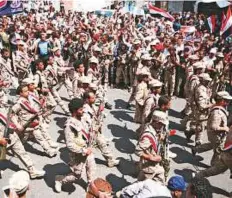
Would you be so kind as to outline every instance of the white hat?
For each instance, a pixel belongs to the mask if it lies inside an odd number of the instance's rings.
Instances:
[[[143,55],[142,55],[141,59],[144,60],[152,60],[152,58],[149,54],[145,54]]]
[[[97,46],[94,46],[93,49],[93,51],[99,52],[103,51]]]
[[[217,53],[217,49],[216,48],[212,48],[210,51],[210,53],[215,54]]]
[[[99,62],[97,58],[93,57],[92,56],[89,60],[90,64],[91,63],[99,64]]]
[[[47,30],[46,34],[52,34],[54,32],[51,30]]]
[[[196,55],[191,55],[190,54],[189,59],[194,60],[199,60],[199,57]]]
[[[161,42],[157,39],[156,39],[154,40],[149,44],[152,45],[156,45]]]
[[[17,43],[17,45],[21,45],[26,46],[26,43],[21,40],[20,39]]]
[[[168,118],[166,113],[162,111],[157,110],[155,111],[154,112],[152,118],[153,121],[156,121],[161,123],[165,125],[168,125]]]
[[[98,88],[98,86],[94,83],[90,83],[89,88],[91,88],[91,89],[96,91]]]
[[[34,84],[35,83],[33,79],[29,78],[26,78],[22,80],[21,84],[24,85]]]
[[[141,44],[140,40],[136,39],[137,40],[134,40],[133,44]]]
[[[222,99],[231,100],[232,100],[232,96],[226,91],[219,91],[221,92],[217,92],[217,96],[221,97]]]
[[[61,50],[57,47],[56,47],[52,49],[53,54],[54,53],[59,50]]]
[[[79,81],[84,84],[90,84],[91,83],[91,79],[89,78],[90,77],[84,76],[80,78]]]
[[[212,79],[209,75],[208,73],[203,73],[198,76],[198,77],[202,79],[203,80],[208,81],[212,81]]]
[[[203,62],[199,62],[201,61],[194,63],[193,66],[194,69],[205,69],[205,64],[204,66]]]
[[[18,194],[19,194],[23,193],[27,191],[29,185],[30,179],[28,172],[22,170],[20,171],[19,171],[13,174],[9,180],[9,184],[12,189]]]
[[[222,52],[217,52],[216,55],[218,57],[224,58],[224,56]]]
[[[164,84],[163,83],[156,79],[154,79],[149,82],[149,87],[152,87],[150,88],[155,87],[160,87]]]

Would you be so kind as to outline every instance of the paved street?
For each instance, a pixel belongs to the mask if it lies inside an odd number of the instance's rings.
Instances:
[[[115,155],[121,159],[120,167],[116,168],[108,168],[102,156],[98,150],[95,150],[97,167],[97,176],[105,178],[112,184],[114,191],[117,191],[128,184],[136,180],[134,173],[135,172],[134,163],[138,158],[133,154],[136,142],[135,132],[137,125],[132,122],[134,113],[125,109],[126,103],[129,96],[128,91],[114,89],[108,91],[108,101],[115,106],[112,111],[107,111],[103,133],[108,137],[114,137],[110,145]],[[59,107],[55,112],[53,121],[49,131],[52,137],[59,142],[61,147],[59,155],[51,159],[44,155],[40,146],[36,143],[30,142],[26,145],[26,150],[28,150],[37,168],[43,169],[47,172],[45,178],[40,180],[32,180],[28,197],[33,198],[45,198],[52,197],[63,198],[67,197],[84,198],[86,185],[85,181],[81,181],[76,184],[64,186],[62,193],[59,194],[55,193],[53,188],[54,184],[55,175],[60,174],[65,174],[69,172],[68,161],[68,154],[64,144],[63,127],[66,119]],[[200,170],[208,167],[212,155],[211,151],[192,158],[190,148],[193,143],[189,144],[187,142],[183,137],[183,133],[180,129],[180,122],[179,113],[183,108],[185,104],[185,101],[181,99],[175,99],[172,103],[172,109],[170,112],[170,128],[177,129],[177,135],[171,138],[171,151],[177,154],[176,158],[171,161],[171,175],[175,174],[179,174],[184,176],[187,182],[190,180],[192,171]],[[218,198],[228,197],[228,192],[232,191],[232,180],[229,179],[229,171],[221,175],[209,178],[211,184],[215,193],[213,197]],[[1,163],[0,168],[10,167],[4,171],[3,177],[0,181],[0,187],[7,185],[9,176],[14,172],[24,167],[20,161],[14,157],[8,156],[9,162]],[[66,90],[62,92],[66,95]]]

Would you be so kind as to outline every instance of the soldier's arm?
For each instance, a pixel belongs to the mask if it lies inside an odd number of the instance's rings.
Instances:
[[[138,84],[136,91],[135,97],[135,101],[140,105],[143,106],[144,104],[143,95],[143,91],[142,86],[141,88]]]
[[[220,112],[219,111],[221,110],[214,110],[212,114],[210,116],[210,121],[211,125],[210,126],[211,130],[212,130],[216,132],[223,132],[223,131],[227,132],[229,128],[226,125],[226,123],[224,123],[224,126],[221,126],[222,120],[222,116]]]
[[[71,126],[67,124],[64,131],[66,141],[66,145],[69,150],[74,153],[80,154],[84,154],[85,152],[85,151],[84,147],[81,146],[75,143],[77,142],[74,141],[75,139],[74,129]],[[78,132],[80,132],[79,130]]]
[[[200,89],[197,89],[197,93],[198,105],[200,109],[205,110],[211,107],[213,105],[209,104],[208,103],[207,97],[208,99],[208,97],[205,92]]]
[[[143,118],[144,119],[146,119],[150,113],[153,105],[153,101],[152,100],[154,99],[150,98],[146,100],[144,105]]]
[[[22,129],[23,127],[18,121],[18,113],[19,113],[21,108],[20,104],[16,103],[12,108],[12,112],[11,121],[15,124],[16,128],[20,131],[24,129]]]

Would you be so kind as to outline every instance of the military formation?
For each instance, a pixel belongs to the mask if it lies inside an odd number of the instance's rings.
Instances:
[[[122,13],[120,3],[116,7],[115,15],[108,17],[100,17],[92,13],[83,13],[71,12],[65,13],[63,9],[59,12],[54,12],[52,3],[47,3],[44,8],[26,10],[26,15],[18,15],[11,17],[1,16],[0,30],[1,42],[0,71],[0,154],[1,160],[6,159],[7,150],[11,150],[25,165],[31,178],[40,178],[46,175],[45,171],[37,169],[24,145],[29,141],[37,141],[46,156],[53,159],[59,152],[59,144],[51,137],[49,129],[57,106],[61,108],[67,120],[63,127],[66,146],[70,159],[69,165],[72,172],[67,175],[56,175],[54,188],[57,193],[61,192],[63,184],[75,182],[83,177],[82,171],[86,171],[88,185],[95,197],[111,197],[105,193],[99,190],[94,182],[97,177],[94,150],[98,148],[105,160],[109,168],[120,165],[119,156],[115,156],[109,146],[112,142],[104,136],[103,126],[105,115],[105,108],[110,110],[114,107],[107,100],[107,90],[118,88],[130,93],[126,108],[135,111],[134,120],[139,126],[135,132],[137,139],[137,144],[134,152],[140,159],[136,164],[138,181],[143,181],[149,179],[165,184],[168,179],[172,159],[177,155],[169,150],[169,136],[175,135],[175,130],[170,130],[168,112],[175,97],[185,98],[186,106],[181,113],[182,117],[181,123],[187,140],[191,141],[193,135],[195,144],[192,148],[192,156],[213,149],[211,167],[196,173],[191,177],[202,178],[220,174],[229,169],[232,177],[232,132],[230,116],[231,86],[232,46],[229,39],[215,38],[214,34],[210,34],[204,25],[200,25],[198,20],[192,20],[195,15],[191,13],[187,18],[186,13],[174,15],[176,21],[172,22],[163,18],[156,18],[148,15],[144,18]],[[196,32],[192,33],[181,32],[180,28],[182,24],[196,26]],[[63,85],[68,94],[67,103],[61,90]],[[208,142],[203,142],[203,137],[208,137]]]

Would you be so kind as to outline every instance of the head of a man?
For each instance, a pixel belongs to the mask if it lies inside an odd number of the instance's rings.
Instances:
[[[172,197],[175,198],[181,198],[183,193],[186,189],[186,184],[183,177],[181,176],[175,175],[177,176],[174,176],[169,179],[167,187],[168,187],[168,188],[171,192]]]
[[[211,198],[213,197],[212,192],[212,188],[209,182],[206,178],[194,178],[188,186],[186,192],[186,198]]]

